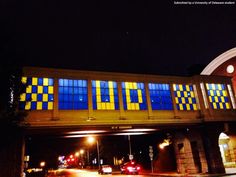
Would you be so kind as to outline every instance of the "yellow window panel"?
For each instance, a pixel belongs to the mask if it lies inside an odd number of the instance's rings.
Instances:
[[[110,96],[114,95],[114,89],[113,88],[109,88],[109,94]]]
[[[191,105],[193,102],[192,103],[192,98],[191,99],[189,96],[188,101]]]
[[[128,96],[126,91],[126,102],[129,103],[131,102],[130,95],[128,91]]]
[[[186,104],[186,108],[187,110],[191,110],[190,107],[190,105],[188,104]]]
[[[127,103],[127,110],[131,110],[131,104],[129,103]]]
[[[181,85],[183,84],[179,85],[179,90],[182,91],[183,91],[183,85]]]
[[[178,97],[175,97],[175,101],[177,105],[179,102]]]
[[[221,90],[222,90],[222,88],[221,84],[218,84],[218,89]]]
[[[39,110],[42,110],[42,102],[37,102],[37,108],[35,109]]]
[[[218,89],[216,92],[217,97],[218,96],[220,96],[220,91]]]
[[[217,96],[213,97],[215,98],[215,102],[218,103],[219,101]]]
[[[223,96],[227,96],[227,94],[226,90],[224,90],[222,91],[223,95]]]
[[[98,80],[96,80],[96,88],[100,88],[100,81]]]
[[[30,84],[26,89],[26,93],[32,93],[32,86]]]
[[[22,93],[20,96],[20,101],[26,101],[26,93]]]
[[[194,92],[192,91],[191,90],[190,95],[193,99],[195,96],[194,97]]]
[[[101,103],[97,103],[97,110],[100,110],[101,108]]]
[[[190,86],[188,85],[186,85],[186,91],[190,91]]]
[[[113,81],[108,81],[108,85],[109,89],[113,89]]]
[[[43,94],[43,101],[46,102],[48,101],[48,94]]]
[[[173,84],[173,90],[176,91],[176,84]]]
[[[48,86],[48,82],[49,84],[48,79],[49,78],[43,78],[43,84],[44,86]]]
[[[31,101],[37,101],[37,94],[33,93],[35,94],[31,94]]]
[[[32,79],[32,85],[38,85],[38,78],[34,77]]]
[[[27,82],[27,77],[22,77],[21,82],[24,84],[28,83]]]
[[[193,104],[193,110],[197,110],[197,105],[195,104]]]
[[[135,110],[140,110],[140,107],[138,103],[136,103],[135,106]]]
[[[114,95],[110,95],[110,102],[114,103]]]
[[[215,96],[213,90],[210,90],[210,96]]]
[[[111,110],[115,110],[115,104],[113,102],[110,106]]]
[[[220,109],[224,109],[223,104],[224,103],[219,103]]]
[[[206,87],[208,91],[209,89],[209,84],[207,82]]]
[[[48,102],[48,110],[52,110],[53,108],[53,102]]]
[[[185,98],[183,96],[181,99],[182,103],[186,103],[185,100]]]
[[[177,97],[181,97],[181,92],[179,91],[177,91]]]
[[[111,108],[111,103],[106,103],[106,109],[110,110]]]
[[[184,97],[188,97],[187,91],[182,92],[184,93]]]
[[[221,102],[224,103],[225,103],[225,97],[221,96],[220,99],[221,97]]]
[[[130,106],[130,110],[134,110],[135,108],[134,104],[131,103]]]
[[[140,89],[136,90],[138,91],[138,102],[141,103],[143,102],[142,95],[142,93]]]
[[[48,92],[49,94],[53,94],[53,86],[48,86]]]
[[[215,84],[210,84],[212,85],[212,89],[215,90],[216,90]]]
[[[213,104],[213,108],[216,109],[217,109],[217,105],[214,101],[212,104]]]
[[[101,103],[102,105],[102,109],[105,110],[106,108],[106,104],[105,103]]]
[[[229,103],[225,103],[226,105],[226,109],[230,109],[230,104]]]
[[[25,106],[25,110],[30,110],[31,108],[31,102],[27,102]]]
[[[209,101],[212,102],[212,98],[213,97],[209,96]]]
[[[38,86],[37,90],[39,91],[36,93],[41,93],[39,94],[43,93],[43,86]]]
[[[182,110],[183,110],[183,105],[181,104],[179,104],[179,109]]]

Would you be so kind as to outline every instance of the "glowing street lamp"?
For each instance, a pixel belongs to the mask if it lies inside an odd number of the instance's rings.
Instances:
[[[100,156],[99,145],[98,140],[91,136],[89,137],[88,137],[87,141],[91,144],[93,144],[96,140],[97,150],[98,164],[98,166],[99,170],[100,168]]]
[[[40,163],[40,167],[43,167],[41,168],[45,167],[45,164],[47,164],[43,161],[41,162]]]

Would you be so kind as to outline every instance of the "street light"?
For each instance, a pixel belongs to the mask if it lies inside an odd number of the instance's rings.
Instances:
[[[97,138],[95,141],[95,138],[91,136],[89,137],[88,137],[87,141],[91,144],[93,144],[96,140],[97,149],[97,153],[98,163],[98,167],[100,170],[100,155],[99,144]]]

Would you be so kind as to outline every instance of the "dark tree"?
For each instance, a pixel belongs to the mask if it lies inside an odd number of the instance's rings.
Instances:
[[[1,143],[0,150],[0,176],[9,177],[20,177],[22,172],[23,163],[24,145],[24,129],[23,120],[26,115],[24,111],[19,111],[18,106],[20,95],[26,86],[21,83],[22,72],[20,68],[7,65],[0,67],[0,79],[1,83],[0,92],[0,139]]]

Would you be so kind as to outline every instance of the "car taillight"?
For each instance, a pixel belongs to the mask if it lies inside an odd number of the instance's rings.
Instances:
[[[139,170],[141,169],[139,165],[137,168],[136,166],[137,170]]]

